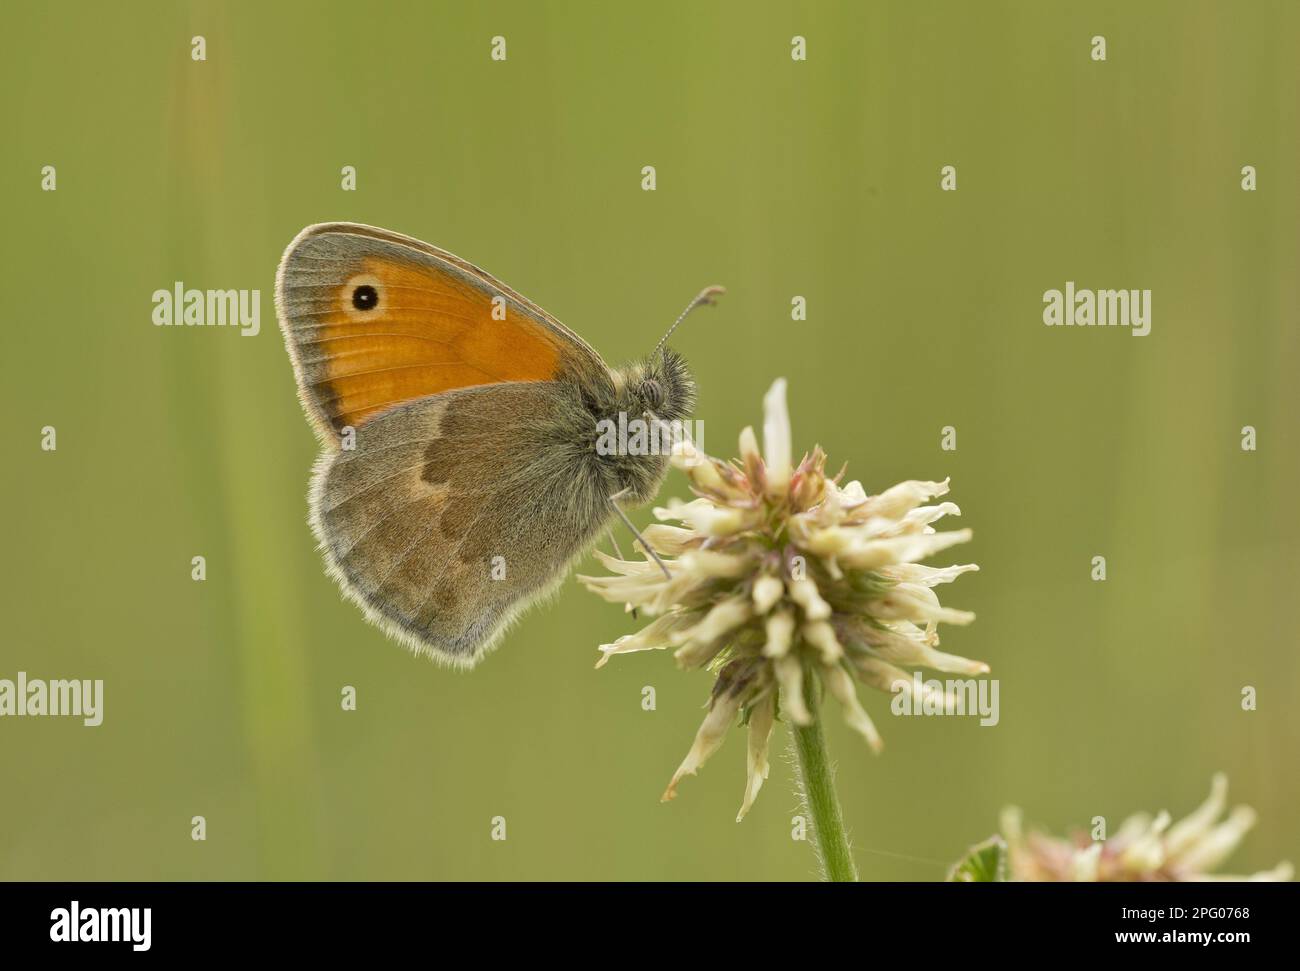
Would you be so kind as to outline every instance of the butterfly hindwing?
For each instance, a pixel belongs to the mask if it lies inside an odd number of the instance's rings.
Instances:
[[[553,587],[606,522],[610,511],[601,484],[578,476],[566,450],[572,449],[572,427],[585,416],[575,385],[546,382],[519,382],[468,388],[425,398],[382,413],[357,430],[356,449],[323,454],[312,485],[312,524],[332,573],[368,616],[418,652],[464,667],[475,663],[518,611]]]

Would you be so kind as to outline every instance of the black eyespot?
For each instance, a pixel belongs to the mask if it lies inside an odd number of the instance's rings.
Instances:
[[[373,286],[366,284],[355,288],[352,295],[352,302],[354,307],[359,310],[368,310],[374,308],[378,302],[378,294],[376,290]]]

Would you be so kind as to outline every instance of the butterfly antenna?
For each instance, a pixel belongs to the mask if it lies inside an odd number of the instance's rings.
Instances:
[[[673,579],[671,574],[662,560],[644,539],[625,513],[618,504],[618,500],[630,490],[624,489],[610,497],[609,500],[614,510],[644,550],[657,564],[668,580]]]
[[[725,287],[715,285],[707,287],[694,297],[668,330],[655,346],[650,355],[650,359],[661,351],[668,339],[675,330],[693,310],[702,305],[713,305],[718,297],[725,293]]]

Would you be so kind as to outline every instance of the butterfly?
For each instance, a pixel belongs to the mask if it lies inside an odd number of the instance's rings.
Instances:
[[[383,229],[352,223],[309,225],[287,246],[276,277],[276,308],[303,406],[323,445],[309,487],[310,524],[330,574],[371,621],[419,654],[462,668],[477,664],[522,610],[555,589],[571,563],[606,530],[622,504],[644,503],[654,496],[668,470],[667,450],[599,449],[598,431],[623,417],[680,425],[695,405],[696,383],[683,358],[665,344],[685,315],[723,292],[718,286],[701,291],[646,358],[612,370],[591,346],[545,311],[474,265],[427,243]]]

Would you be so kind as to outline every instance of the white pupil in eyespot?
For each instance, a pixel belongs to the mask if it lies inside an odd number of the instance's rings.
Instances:
[[[375,288],[368,284],[356,286],[352,293],[352,304],[356,310],[370,310],[378,303],[378,294]]]

